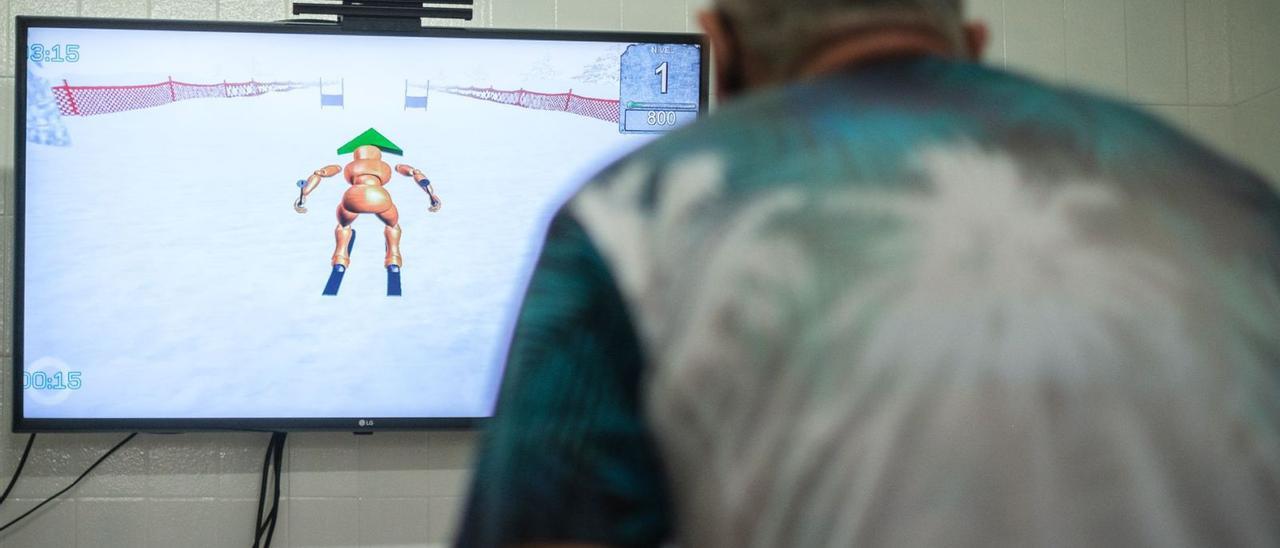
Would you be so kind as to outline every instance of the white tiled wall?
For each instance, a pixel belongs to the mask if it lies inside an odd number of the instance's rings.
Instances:
[[[970,15],[987,21],[993,33],[988,62],[1121,97],[1148,108],[1280,179],[1280,31],[1280,0],[969,0]],[[2,547],[199,547],[249,546],[265,435],[216,434],[210,435],[141,436],[88,477],[65,501],[47,507],[25,524],[0,537]],[[473,434],[434,432],[356,437],[349,434],[292,434],[285,464],[283,512],[277,530],[277,546],[414,546],[448,541],[467,481]],[[5,249],[0,266],[0,321],[3,325],[1,386],[7,385],[11,339],[10,268],[12,149],[12,15],[33,14],[245,20],[273,20],[289,17],[289,2],[280,0],[7,0],[0,8],[0,30],[0,181],[0,240]],[[710,0],[478,0],[476,20],[468,25],[531,28],[693,31],[695,12]],[[0,508],[0,520],[16,515],[66,484],[119,437],[114,435],[42,436],[13,499]],[[7,478],[26,438],[3,431],[0,435],[0,479]],[[10,415],[6,400],[0,429],[6,430]]]
[[[1280,115],[1280,50],[1280,3],[1275,0],[1230,0],[1228,31],[1230,39],[1232,123],[1236,148],[1244,158],[1270,176],[1274,182],[1280,179]]]
[[[1005,53],[1006,66],[1056,81],[1064,81],[1066,68],[1065,3],[1061,0],[1013,0],[1006,2],[996,2],[1003,4]]]
[[[1143,107],[1186,130],[1220,150],[1255,167],[1274,182],[1280,182],[1280,68],[1280,31],[1280,0],[969,0],[970,15],[987,21],[994,33],[988,59],[991,63],[1118,97]]]
[[[1065,78],[1068,83],[1093,89],[1117,96],[1126,96],[1129,91],[1126,27],[1126,7],[1124,1],[1110,0],[1078,0],[1065,5],[1065,17],[1064,36],[1068,38],[1065,43]]]

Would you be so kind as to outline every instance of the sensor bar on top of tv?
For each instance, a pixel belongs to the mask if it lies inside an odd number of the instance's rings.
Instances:
[[[348,17],[391,19],[426,18],[473,20],[473,8],[422,7],[423,2],[418,2],[416,7],[404,7],[387,4],[340,5],[332,4],[297,3],[293,4],[292,14],[297,15],[333,15]],[[429,2],[433,4],[460,4],[456,1]]]
[[[427,5],[474,5],[474,0],[346,0],[342,3],[346,5],[379,6],[395,7],[410,6],[416,7]]]

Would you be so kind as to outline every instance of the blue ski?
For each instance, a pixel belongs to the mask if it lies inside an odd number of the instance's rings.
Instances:
[[[387,267],[387,296],[401,296],[401,285],[400,268],[396,265],[391,265]]]
[[[346,269],[341,265],[334,265],[322,294],[326,296],[336,296],[340,288]],[[353,228],[351,239],[348,244],[348,255],[349,257],[356,238],[356,232]]]
[[[338,292],[345,273],[345,268],[341,265],[334,265],[323,292],[323,295],[328,296],[336,296]]]

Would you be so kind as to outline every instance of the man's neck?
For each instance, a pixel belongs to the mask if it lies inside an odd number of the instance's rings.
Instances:
[[[817,50],[811,61],[802,65],[796,74],[803,79],[845,70],[860,65],[888,58],[929,55],[944,56],[959,56],[955,46],[940,33],[928,27],[903,26],[899,27],[886,27],[864,31],[829,42]]]

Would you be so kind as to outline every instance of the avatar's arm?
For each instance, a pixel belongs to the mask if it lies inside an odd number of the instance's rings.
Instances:
[[[442,202],[438,196],[434,191],[430,181],[422,171],[406,164],[400,164],[395,167],[396,171],[402,175],[410,177],[429,195],[431,203],[429,211],[436,212],[440,210],[442,206]]]
[[[322,179],[335,175],[343,170],[340,166],[334,165],[329,165],[313,172],[313,174],[307,178],[305,187],[302,192],[303,197],[308,195],[318,186]]]
[[[298,198],[294,205],[295,210],[302,214],[306,212],[305,204],[306,198],[319,184],[323,178],[330,177],[340,172],[342,168],[336,165],[329,165],[313,172],[313,174],[307,178]]]

